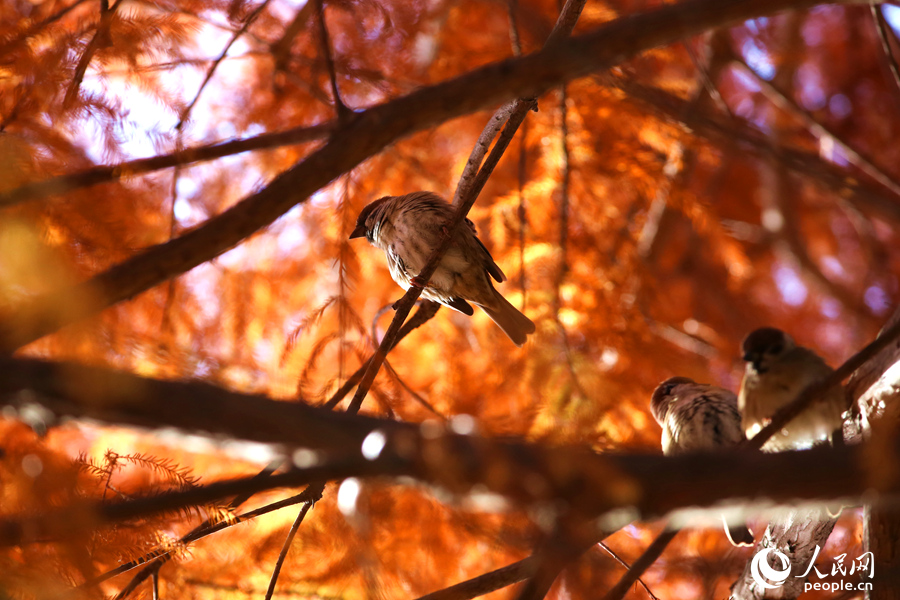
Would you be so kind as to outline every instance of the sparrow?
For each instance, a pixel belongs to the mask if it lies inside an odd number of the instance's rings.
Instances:
[[[428,283],[419,280],[418,275],[432,253],[439,246],[444,230],[456,211],[452,205],[433,192],[421,191],[399,196],[386,196],[372,202],[361,211],[350,239],[365,237],[374,246],[384,251],[392,279],[407,291],[412,286],[423,287],[421,297],[437,302],[470,316],[475,312],[470,303],[480,306],[517,346],[523,346],[528,334],[535,333],[535,324],[494,289],[491,278],[499,282],[505,281],[506,277],[476,234],[474,224],[468,219],[454,232],[451,244]]]
[[[651,413],[663,429],[662,440],[663,452],[666,456],[691,452],[713,451],[737,446],[745,440],[736,396],[729,390],[711,385],[698,383],[686,377],[672,377],[658,385],[651,396]],[[754,537],[745,524],[731,526],[725,521],[725,530],[729,540],[734,546],[748,546],[754,544]]]
[[[805,387],[828,377],[834,371],[814,351],[801,346],[797,346],[791,336],[781,330],[766,327],[758,329],[749,334],[742,343],[743,359],[747,362],[738,398],[738,407],[741,412],[745,434],[750,438],[760,430],[777,410],[793,401]],[[763,447],[763,451],[776,452],[809,447],[820,441],[829,440],[833,432],[842,428],[842,414],[849,407],[844,390],[841,386],[832,388],[823,398],[817,400],[770,438]]]

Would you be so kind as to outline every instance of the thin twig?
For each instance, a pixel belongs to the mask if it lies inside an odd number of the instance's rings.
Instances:
[[[900,91],[900,69],[898,69],[897,59],[892,51],[887,31],[888,26],[879,5],[873,2],[870,6],[873,21],[882,47],[884,59],[890,72],[897,91]]]
[[[597,545],[602,549],[618,563],[628,571],[633,567],[630,565],[615,552],[604,542],[599,542]],[[652,592],[643,580],[639,576],[636,580],[645,590],[652,600],[659,600]]]
[[[884,348],[900,337],[900,320],[883,332],[873,341],[848,359],[827,378],[804,388],[794,401],[780,409],[772,416],[771,421],[752,438],[746,442],[746,446],[753,449],[760,449],[770,437],[779,431],[813,402],[824,397],[825,393],[837,386],[860,367]]]
[[[343,122],[351,111],[346,106],[342,100],[338,88],[334,60],[324,12],[324,0],[314,0],[322,52],[324,56],[329,77],[334,104],[337,118],[339,122]]]
[[[123,599],[136,589],[139,584],[158,571],[167,562],[172,559],[172,549],[163,549],[154,551],[139,558],[109,571],[75,588],[79,590],[95,586],[113,577],[143,565],[143,569],[133,577],[129,583],[117,594],[116,599]],[[181,537],[175,547],[181,547],[227,527],[250,519],[249,513],[228,521],[215,521],[209,518]],[[234,497],[228,504],[228,509],[233,510],[248,500],[252,495],[244,493]],[[257,475],[257,479],[267,477],[279,467],[282,461],[278,460],[271,463]]]
[[[571,179],[568,120],[567,100],[568,96],[565,84],[560,91],[560,146],[562,157],[562,168],[559,195],[559,206],[560,222],[558,243],[560,256],[560,262],[555,281],[555,292],[553,304],[553,313],[555,322],[560,332],[567,366],[572,381],[581,398],[588,398],[587,394],[580,381],[575,366],[568,333],[559,315],[562,303],[561,294],[561,289],[568,271],[568,241],[570,196],[569,191]]]
[[[740,57],[735,55],[732,61],[753,77],[760,86],[764,94],[774,103],[799,118],[810,132],[821,140],[825,139],[833,141],[846,155],[848,160],[873,179],[888,189],[894,194],[900,196],[900,184],[882,170],[869,159],[853,148],[831,129],[821,123],[786,94],[770,82],[763,78]]]
[[[201,95],[217,69],[233,45],[249,28],[259,15],[264,10],[271,0],[263,0],[247,17],[241,27],[234,32],[231,38],[222,51],[209,67],[205,76],[196,93],[190,103],[184,108],[179,116],[179,121],[174,128],[180,132]]]
[[[289,531],[274,567],[272,575],[265,596],[265,600],[271,600],[282,567],[294,538],[300,526],[314,503],[312,500],[303,505]],[[324,490],[324,483],[311,484],[308,489],[316,488],[315,489],[319,498]]]
[[[55,194],[62,194],[74,190],[175,166],[181,166],[201,161],[207,161],[249,151],[299,144],[316,140],[327,136],[335,127],[334,121],[316,125],[296,127],[285,131],[267,133],[244,139],[216,143],[178,151],[168,154],[124,162],[116,165],[106,165],[94,167],[77,173],[66,174],[27,184],[0,193],[0,207],[9,206]]]
[[[110,31],[112,23],[116,10],[123,4],[123,0],[119,0],[111,7],[108,0],[100,0],[100,19],[94,35],[86,46],[75,69],[72,81],[67,89],[63,102],[63,107],[69,107],[77,95],[89,64],[98,50],[111,44]]]
[[[386,358],[385,360],[385,367],[388,372],[401,387],[409,393],[411,397],[432,413],[443,421],[448,421],[447,417],[443,415],[433,407],[433,405],[409,386],[399,375]],[[381,316],[392,309],[392,304],[387,304],[377,311],[372,321],[371,330],[371,335],[373,340],[378,339],[377,330],[377,322]]]
[[[731,116],[732,114],[727,104],[715,84],[707,68],[700,60],[696,53],[691,47],[689,41],[683,41],[681,44],[686,51],[693,64],[696,69],[702,85],[702,90],[704,90],[715,106],[720,110],[723,115]]]
[[[441,305],[437,303],[427,300],[420,303],[420,306],[416,313],[402,327],[391,349],[405,337],[414,330],[429,320],[434,316]],[[373,359],[374,355],[362,364],[352,376],[341,386],[323,406],[325,408],[332,409],[359,383]]]
[[[524,311],[527,303],[527,296],[525,258],[525,246],[526,230],[528,222],[525,201],[524,189],[527,175],[527,153],[528,119],[523,122],[520,140],[517,185],[518,201],[517,215],[519,228],[518,234],[519,266],[519,284],[522,296],[521,303],[521,310]]]
[[[621,600],[625,595],[629,589],[640,577],[659,557],[675,536],[679,533],[679,529],[669,529],[667,528],[658,536],[638,559],[633,564],[614,587],[603,597],[603,600]]]

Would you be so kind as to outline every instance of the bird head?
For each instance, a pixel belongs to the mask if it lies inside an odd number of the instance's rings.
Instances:
[[[368,204],[360,213],[357,220],[356,226],[348,238],[353,239],[365,236],[370,243],[374,243],[377,225],[381,217],[381,209],[387,201],[395,197],[392,196],[385,196]]]
[[[778,360],[785,354],[795,347],[794,341],[787,333],[775,328],[766,327],[755,330],[746,337],[742,344],[743,359],[752,365],[755,370],[760,373],[766,372],[772,363]]]
[[[690,378],[676,376],[668,379],[658,385],[651,396],[651,412],[658,423],[663,426],[671,403],[677,396],[676,391],[679,386],[687,384],[692,385],[696,383]]]

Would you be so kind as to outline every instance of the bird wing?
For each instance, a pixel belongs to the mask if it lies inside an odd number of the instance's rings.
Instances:
[[[493,259],[491,254],[478,237],[474,223],[470,219],[466,219],[466,222],[469,227],[474,238],[478,245],[484,253],[484,265],[487,272],[498,282],[503,282],[508,279]]]

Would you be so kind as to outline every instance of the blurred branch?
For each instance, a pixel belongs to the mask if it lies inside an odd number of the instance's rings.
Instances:
[[[595,521],[591,523],[569,510],[558,518],[554,528],[541,542],[534,554],[537,560],[533,574],[517,593],[516,600],[540,600],[546,597],[555,581],[563,570],[598,543],[607,537],[613,531],[599,532]]]
[[[618,88],[635,100],[649,105],[687,128],[691,133],[729,147],[736,146],[757,156],[774,158],[790,170],[820,184],[834,193],[866,205],[893,220],[900,220],[900,195],[860,181],[852,174],[832,163],[827,162],[816,154],[776,145],[764,134],[746,125],[695,112],[689,110],[690,102],[656,88],[621,77],[604,78],[601,82]]]
[[[469,600],[503,588],[528,578],[533,574],[536,564],[536,556],[533,555],[501,568],[449,587],[426,595],[416,600]]]
[[[605,514],[604,527],[611,530],[636,518],[653,519],[680,508],[720,510],[723,501],[738,502],[762,501],[768,505],[808,500],[877,498],[881,506],[898,502],[900,478],[882,476],[871,452],[879,452],[879,461],[900,459],[900,438],[857,445],[768,454],[749,450],[674,456],[639,454],[598,454],[585,447],[551,447],[458,434],[430,426],[422,428],[383,420],[377,421],[372,434],[386,443],[378,455],[361,456],[357,446],[346,446],[347,455],[324,459],[312,466],[259,478],[254,476],[223,480],[188,489],[117,501],[83,501],[37,514],[11,515],[0,520],[0,547],[64,539],[117,522],[217,501],[237,495],[347,478],[405,477],[438,487],[453,496],[489,492],[505,499],[510,506],[535,507],[565,502],[572,516],[586,522]],[[333,414],[347,423],[357,422],[359,415]]]
[[[297,402],[279,401],[259,395],[237,393],[202,382],[167,381],[145,378],[123,372],[71,363],[53,363],[28,359],[0,359],[0,404],[18,408],[18,418],[36,427],[49,419],[69,417],[148,428],[175,427],[185,431],[197,431],[268,443],[296,445],[331,451],[357,447],[372,429],[384,425],[382,421],[360,416],[349,416]]]
[[[870,6],[874,24],[881,44],[883,59],[892,77],[895,87],[895,91],[900,91],[900,71],[898,68],[897,59],[892,51],[887,31],[889,27],[883,15],[880,5],[873,2]]]
[[[344,103],[342,99],[338,88],[332,48],[325,19],[324,4],[324,0],[312,0],[316,11],[321,49],[324,57],[329,78],[336,115],[338,122],[343,123],[350,116],[351,112]]]
[[[112,43],[110,30],[117,9],[123,4],[123,0],[117,0],[114,5],[110,6],[109,0],[100,0],[100,17],[96,32],[86,46],[76,66],[71,83],[68,87],[63,102],[63,107],[70,107],[78,93],[88,67],[96,52],[103,48],[109,47]]]
[[[680,529],[671,529],[667,527],[651,544],[632,565],[612,589],[604,596],[602,600],[621,600],[635,582],[639,581],[642,574],[660,557],[662,553],[675,536],[679,533]],[[652,599],[656,597],[647,590]]]
[[[519,284],[522,296],[520,311],[524,311],[527,301],[526,273],[525,262],[525,245],[526,231],[528,223],[524,190],[527,177],[527,151],[528,121],[524,120],[522,127],[522,133],[519,138],[519,155],[517,177],[517,183],[518,205],[517,212],[518,226]]]
[[[517,22],[516,15],[518,8],[518,0],[507,0],[508,18],[509,22],[510,38],[512,48],[514,56],[520,56],[522,53],[522,47],[521,38]]]
[[[282,36],[271,48],[275,69],[275,71],[285,70],[293,41],[307,23],[311,13],[315,6],[314,2],[306,2],[300,10],[295,14],[294,18],[285,30]]]
[[[62,194],[82,188],[171,167],[181,166],[200,161],[206,161],[254,150],[266,149],[298,144],[320,139],[327,136],[334,128],[333,121],[324,124],[297,127],[281,132],[267,133],[244,139],[217,143],[178,151],[168,154],[125,162],[115,165],[98,166],[76,173],[62,175],[39,181],[25,184],[7,191],[0,191],[0,208],[56,194]]]
[[[900,184],[889,176],[869,159],[853,148],[836,133],[818,121],[787,94],[765,79],[759,76],[742,58],[735,55],[733,62],[754,78],[755,82],[760,86],[764,94],[776,105],[787,112],[799,118],[807,129],[820,140],[826,139],[835,143],[846,155],[849,161],[875,181],[889,190],[896,196],[900,196]]]
[[[398,139],[447,120],[491,106],[510,98],[531,98],[559,84],[610,67],[646,49],[661,46],[708,29],[768,14],[789,7],[797,9],[817,4],[817,0],[691,0],[619,19],[580,37],[560,41],[552,33],[546,47],[538,53],[490,64],[448,81],[414,91],[408,95],[358,113],[333,133],[331,139],[299,164],[280,174],[263,189],[176,239],[150,248],[79,285],[47,293],[5,312],[0,322],[0,352],[9,352],[54,331],[140,293],[213,258],[269,224],[322,187]]]

